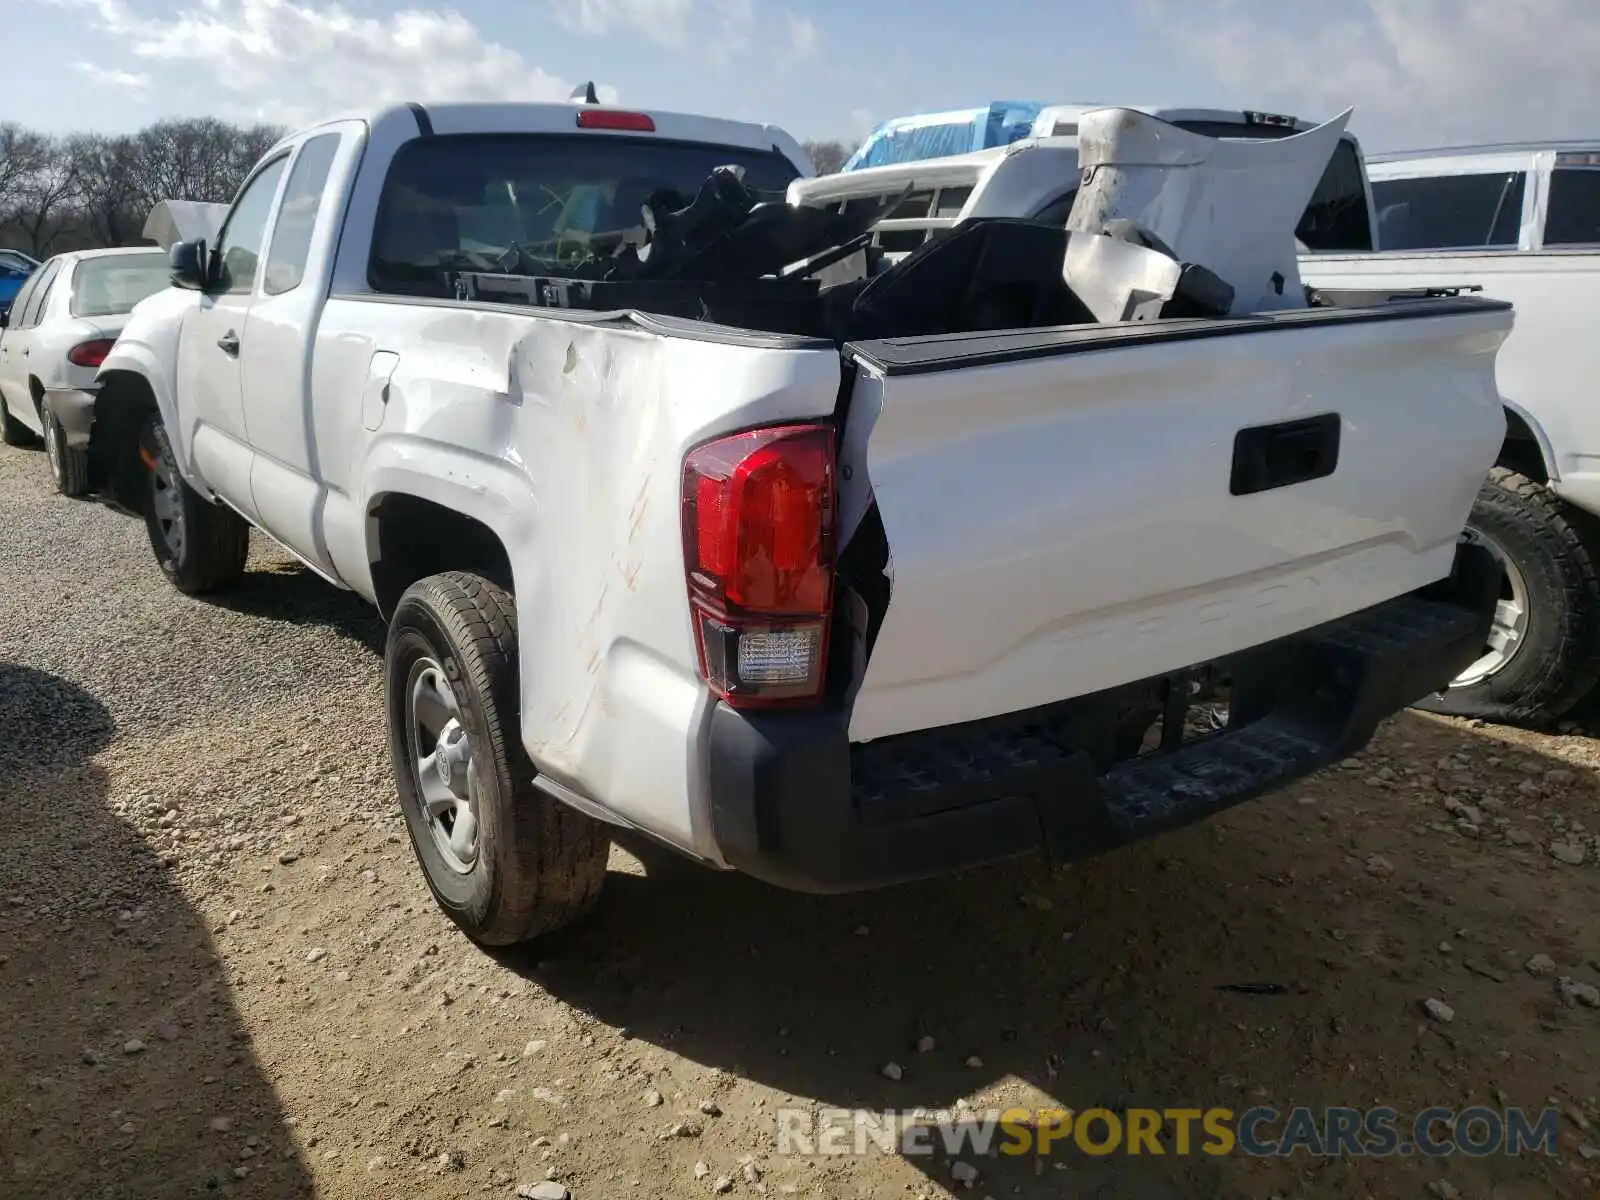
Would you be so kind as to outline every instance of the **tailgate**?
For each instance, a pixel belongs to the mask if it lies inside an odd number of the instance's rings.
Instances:
[[[1447,575],[1473,498],[1499,450],[1505,424],[1494,378],[1494,356],[1513,322],[1509,305],[1462,297],[1364,309],[1309,309],[1234,319],[1085,327],[859,343],[846,348],[857,368],[843,438],[841,518],[845,542],[875,499],[888,551],[889,600],[855,698],[849,736],[859,741],[1014,712],[1211,661],[1409,592]]]

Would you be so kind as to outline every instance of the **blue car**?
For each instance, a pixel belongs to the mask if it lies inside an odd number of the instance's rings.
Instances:
[[[8,312],[12,302],[29,276],[39,266],[38,262],[27,255],[15,250],[0,248],[0,313]]]

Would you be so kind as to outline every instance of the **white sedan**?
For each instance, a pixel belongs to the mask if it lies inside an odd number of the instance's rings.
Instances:
[[[167,251],[152,246],[71,252],[53,256],[37,269],[16,297],[7,316],[0,323],[0,440],[14,446],[42,437],[58,488],[67,495],[81,495],[87,484],[86,446],[92,421],[96,371],[123,328],[128,314],[138,302],[170,284]]]

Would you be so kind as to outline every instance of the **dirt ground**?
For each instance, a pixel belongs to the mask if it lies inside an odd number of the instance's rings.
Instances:
[[[1581,732],[1543,736],[1406,714],[1391,722],[1360,760],[1203,825],[1057,872],[1031,860],[875,894],[812,899],[619,848],[602,906],[583,926],[533,951],[491,955],[472,946],[434,909],[406,841],[382,739],[376,617],[262,547],[244,589],[208,604],[184,599],[162,584],[136,521],[52,495],[41,455],[4,449],[0,470],[0,794],[7,817],[0,874],[0,1197],[512,1197],[550,1179],[581,1200],[621,1196],[980,1197],[1585,1197],[1600,1181],[1600,1010],[1573,1001],[1572,983],[1600,984],[1599,744]],[[785,1107],[948,1108],[1388,1105],[1408,1115],[1429,1106],[1562,1108],[1560,1154],[1509,1158],[987,1157],[935,1158],[783,1156],[775,1151],[775,1113]],[[1424,1013],[1430,999],[1454,1010],[1448,1023]]]

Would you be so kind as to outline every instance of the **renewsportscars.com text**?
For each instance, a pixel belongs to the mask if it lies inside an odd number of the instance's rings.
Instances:
[[[1427,1108],[1406,1119],[1395,1108],[1296,1107],[1284,1112],[1263,1105],[1240,1112],[1227,1108],[1025,1109],[956,1112],[781,1109],[777,1112],[776,1152],[783,1155],[828,1156],[886,1153],[914,1157],[938,1154],[1011,1155],[1212,1155],[1354,1157],[1557,1154],[1559,1111],[1551,1108],[1533,1114],[1518,1108]]]

